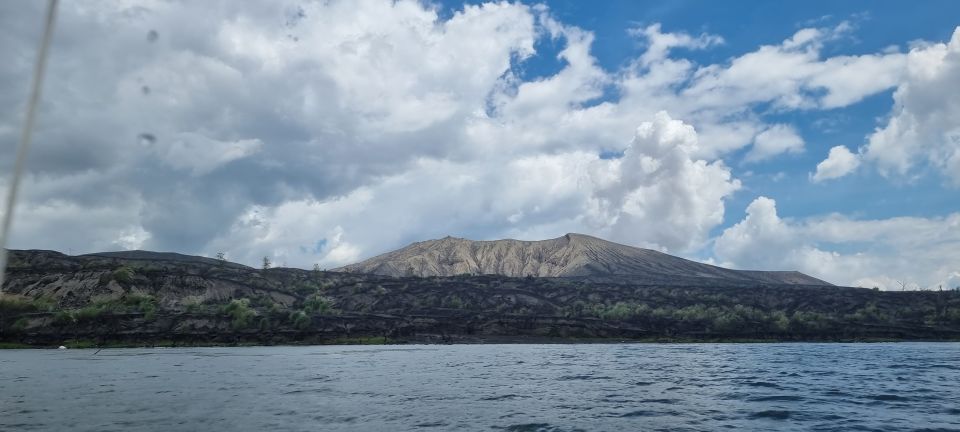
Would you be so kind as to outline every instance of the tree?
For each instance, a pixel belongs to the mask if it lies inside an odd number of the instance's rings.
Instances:
[[[315,263],[313,266],[313,271],[318,273],[321,271],[321,267],[320,267],[319,263]]]
[[[217,252],[216,255],[216,259],[220,261],[226,261],[225,254],[224,252]]]
[[[265,270],[271,268],[271,264],[272,265],[270,260],[269,257],[265,256],[263,258],[263,267],[261,267]]]

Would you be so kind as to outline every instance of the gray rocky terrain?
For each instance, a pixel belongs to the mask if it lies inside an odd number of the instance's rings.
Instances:
[[[571,233],[558,238],[539,241],[502,240],[478,241],[451,237],[414,243],[406,247],[337,269],[336,271],[394,276],[451,276],[465,274],[485,274],[515,277],[576,277],[580,278],[625,277],[636,283],[659,283],[752,284],[759,283],[821,285],[831,285],[826,282],[795,271],[749,271],[733,270],[691,261],[653,250],[628,246],[585,235]]]

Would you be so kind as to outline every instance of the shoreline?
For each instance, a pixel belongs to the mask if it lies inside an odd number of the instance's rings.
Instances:
[[[675,344],[861,344],[888,343],[960,343],[960,339],[938,339],[868,338],[780,339],[746,338],[686,338],[668,337],[629,339],[617,338],[564,338],[509,336],[466,337],[446,340],[428,336],[411,338],[395,339],[380,337],[364,337],[340,338],[323,341],[283,341],[276,343],[264,343],[252,341],[219,342],[209,341],[200,341],[192,342],[167,340],[145,341],[140,343],[116,342],[98,343],[88,339],[67,340],[59,345],[22,343],[18,342],[0,342],[0,350],[13,349],[57,349],[60,345],[70,349],[162,348],[261,347],[343,346],[377,345],[382,346],[438,345],[586,345],[609,344],[643,344],[652,345]]]

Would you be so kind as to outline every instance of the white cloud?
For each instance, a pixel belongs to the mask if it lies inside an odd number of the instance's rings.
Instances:
[[[789,153],[801,153],[804,149],[804,142],[792,126],[781,124],[777,124],[772,126],[755,137],[753,146],[749,153],[745,156],[745,161],[750,162],[756,162],[768,159],[780,154]]]
[[[896,51],[856,56],[825,56],[822,47],[851,30],[846,25],[831,29],[803,29],[780,43],[761,47],[720,64],[699,65],[683,57],[683,49],[707,49],[722,42],[721,36],[664,31],[657,23],[634,32],[647,48],[621,70],[605,71],[592,55],[593,33],[559,22],[546,7],[503,2],[468,6],[443,18],[434,6],[411,0],[302,2],[294,1],[169,3],[132,0],[62,4],[43,108],[17,223],[14,247],[74,248],[85,251],[127,247],[213,253],[226,250],[232,259],[255,265],[264,254],[279,262],[308,266],[317,260],[331,266],[426,238],[444,236],[547,238],[579,230],[630,243],[683,253],[701,247],[723,219],[725,200],[741,186],[721,159],[753,143],[750,155],[758,161],[803,149],[803,141],[789,125],[770,125],[761,113],[847,106],[897,83],[906,57]],[[12,149],[35,40],[39,4],[0,4],[0,51],[13,54],[0,65],[0,150]],[[561,46],[558,72],[524,80],[527,62],[547,37]],[[600,160],[602,150],[625,152],[621,159]],[[145,132],[156,138],[144,148],[136,138]],[[156,42],[146,40],[148,30],[159,32]]]
[[[630,243],[675,251],[684,251],[700,245],[711,228],[723,222],[724,199],[740,188],[740,182],[732,177],[728,168],[720,161],[710,163],[694,158],[699,146],[698,137],[693,127],[660,112],[656,114],[654,121],[641,123],[623,158],[612,161],[595,162],[591,174],[597,188],[590,200],[591,210],[587,213],[591,220],[607,237]]]
[[[903,69],[904,55],[899,53],[833,57],[825,60],[820,60],[822,45],[848,31],[850,26],[842,24],[832,29],[802,29],[779,45],[762,46],[758,50],[733,59],[728,66],[710,65],[696,71],[694,82],[682,92],[684,96],[695,99],[701,107],[743,106],[766,101],[772,102],[776,108],[785,110],[796,109],[833,108],[854,103],[869,95],[882,91],[895,85]],[[868,81],[863,76],[871,76]]]
[[[797,270],[834,283],[843,285],[900,289],[899,280],[909,287],[935,288],[942,284],[953,283],[954,274],[960,270],[960,213],[955,213],[943,218],[902,217],[877,220],[857,220],[838,215],[800,220],[781,219],[777,213],[775,200],[760,196],[748,206],[746,218],[724,231],[715,241],[714,252],[719,264],[740,268]]]
[[[816,171],[811,177],[812,181],[817,182],[843,177],[857,169],[860,164],[860,155],[853,153],[844,146],[835,146],[830,150],[827,158],[816,166]]]
[[[895,105],[887,123],[870,136],[863,158],[876,164],[882,174],[911,177],[916,175],[916,167],[929,167],[939,171],[954,186],[960,187],[960,27],[957,26],[949,43],[925,44],[912,48],[907,56],[906,73],[894,94]]]
[[[689,158],[698,143],[694,129],[660,112],[653,121],[641,124],[622,159],[602,160],[595,154],[580,152],[460,163],[422,159],[413,169],[328,201],[307,200],[289,201],[273,207],[250,207],[221,238],[212,241],[207,254],[228,250],[231,258],[253,263],[264,254],[276,261],[305,267],[316,261],[329,268],[385,251],[400,244],[455,233],[476,238],[517,238],[533,240],[558,236],[567,232],[585,232],[667,251],[684,251],[701,246],[711,229],[723,221],[724,199],[740,186],[721,162],[710,163]]]
[[[656,62],[663,61],[673,48],[703,49],[724,43],[723,38],[717,35],[704,34],[694,37],[684,33],[662,33],[660,23],[655,23],[643,28],[636,28],[628,30],[631,35],[641,37],[646,41],[647,45],[643,55],[639,59],[640,64],[648,66]]]

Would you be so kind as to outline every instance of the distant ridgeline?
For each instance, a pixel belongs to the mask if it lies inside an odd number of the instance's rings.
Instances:
[[[497,265],[523,272],[539,269],[589,269],[555,277],[489,275],[405,276],[359,273],[364,263],[331,272],[284,268],[256,269],[216,259],[143,251],[72,256],[50,251],[11,251],[7,281],[0,299],[0,341],[5,345],[72,346],[321,343],[570,341],[613,340],[960,340],[960,291],[889,292],[834,286],[795,272],[736,272],[656,253],[641,263],[626,249],[611,253],[590,238],[568,240],[566,246],[554,244],[536,251],[519,244],[479,251],[461,244],[420,263],[437,262],[454,269]],[[400,259],[380,260],[379,269],[408,270],[385,262],[417,262],[418,258],[407,250]],[[592,259],[587,252],[572,253],[570,244],[595,254]],[[437,240],[446,245],[467,240]],[[474,259],[474,264],[457,262],[461,259]]]

